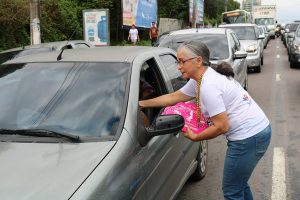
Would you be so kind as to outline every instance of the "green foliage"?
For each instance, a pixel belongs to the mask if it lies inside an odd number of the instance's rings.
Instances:
[[[110,39],[112,45],[130,45],[126,39],[129,31],[122,29],[122,14],[121,5],[123,0],[40,0],[41,42],[46,42],[66,40],[71,36],[74,30],[77,30],[71,39],[83,39],[83,15],[82,11],[86,9],[109,9],[109,17]],[[0,0],[0,51],[11,48],[30,44],[30,0]],[[180,19],[187,23],[189,18],[189,1],[183,0],[157,0],[158,6],[158,18],[173,18]],[[224,10],[225,6],[225,0],[205,0],[204,11],[204,23],[213,25],[221,23],[221,14]],[[137,45],[150,46],[150,43],[147,30],[139,30],[141,41]],[[239,8],[239,3],[233,0],[228,0],[227,5],[227,10],[233,10]]]

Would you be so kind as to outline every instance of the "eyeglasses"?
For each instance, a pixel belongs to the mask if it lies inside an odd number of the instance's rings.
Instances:
[[[193,58],[189,58],[185,60],[177,60],[176,63],[181,66],[183,66],[185,62],[186,62],[193,59],[198,58],[196,57],[191,57]]]

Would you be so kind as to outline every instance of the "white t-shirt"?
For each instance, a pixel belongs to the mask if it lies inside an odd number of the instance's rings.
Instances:
[[[200,89],[200,101],[201,111],[205,117],[209,118],[226,111],[229,121],[229,130],[226,134],[226,138],[231,141],[246,139],[260,132],[269,125],[269,120],[261,109],[256,103],[237,81],[230,79],[225,76],[220,74],[213,69],[209,67],[208,68],[203,76]],[[197,91],[197,82],[191,78],[184,87],[179,90],[190,97],[196,97]]]
[[[136,29],[131,29],[129,30],[130,38],[130,39],[136,41],[137,39],[138,34],[138,30]]]

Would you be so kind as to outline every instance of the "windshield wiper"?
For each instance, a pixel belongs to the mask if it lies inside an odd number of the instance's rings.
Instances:
[[[79,136],[66,133],[61,133],[48,130],[44,129],[0,129],[0,134],[11,135],[19,135],[30,136],[49,137],[59,137],[66,138],[70,140],[78,142],[80,139],[80,137]]]

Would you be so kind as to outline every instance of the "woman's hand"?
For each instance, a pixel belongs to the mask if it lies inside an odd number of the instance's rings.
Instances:
[[[197,137],[196,139],[197,134],[194,133],[190,128],[191,127],[187,127],[187,131],[185,132],[183,132],[184,137],[185,137],[193,141],[197,141]]]

